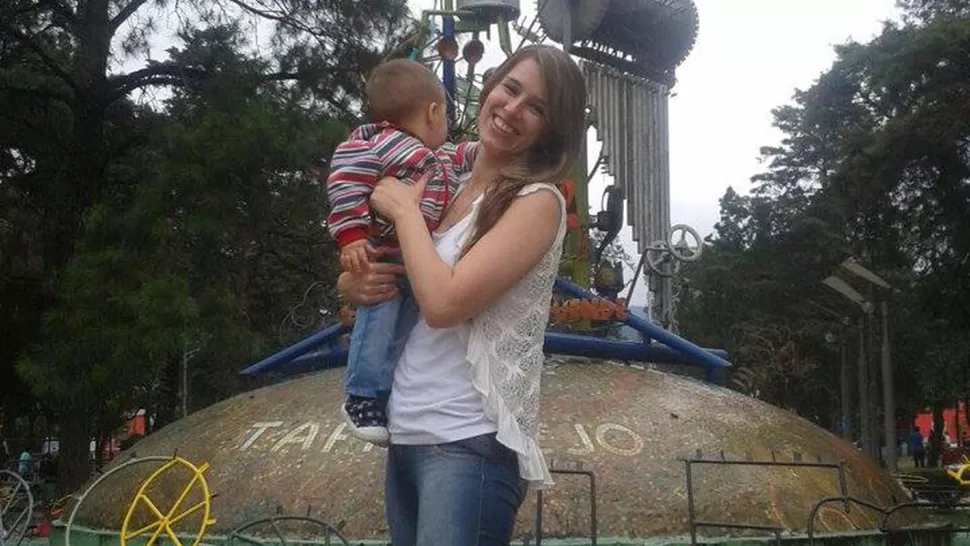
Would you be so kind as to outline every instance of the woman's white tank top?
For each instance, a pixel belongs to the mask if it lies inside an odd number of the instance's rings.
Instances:
[[[446,443],[497,431],[496,425],[486,417],[482,396],[474,387],[469,374],[467,334],[470,324],[466,323],[453,327],[438,329],[429,327],[423,317],[419,317],[417,324],[410,334],[395,369],[392,390],[388,405],[388,427],[393,444],[421,445]],[[479,197],[466,217],[443,233],[433,234],[434,246],[442,260],[451,265],[456,263],[464,243],[471,234],[480,201]]]

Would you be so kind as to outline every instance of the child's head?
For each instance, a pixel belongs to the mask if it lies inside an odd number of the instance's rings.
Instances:
[[[396,59],[382,64],[375,68],[366,84],[366,94],[372,121],[377,122],[388,122],[401,127],[411,132],[430,148],[438,148],[446,142],[448,126],[446,112],[446,98],[443,85],[434,73],[420,63],[407,59]]]

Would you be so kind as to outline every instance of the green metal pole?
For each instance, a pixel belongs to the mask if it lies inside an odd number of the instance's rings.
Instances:
[[[588,210],[588,184],[586,178],[587,161],[585,143],[579,156],[569,173],[567,180],[573,183],[575,189],[572,201],[568,206],[567,213],[574,215],[578,223],[578,227],[567,232],[564,244],[564,262],[560,272],[567,276],[575,283],[588,289],[590,285],[590,253],[588,231],[589,227]]]

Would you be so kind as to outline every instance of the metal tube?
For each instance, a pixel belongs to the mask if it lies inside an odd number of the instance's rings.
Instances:
[[[649,169],[650,138],[649,127],[650,119],[648,90],[642,83],[639,90],[635,132],[639,135],[640,159],[641,166],[638,179],[631,191],[634,195],[630,197],[634,204],[635,211],[628,219],[636,236],[639,252],[643,255],[651,242],[644,227],[649,223],[649,212],[646,206],[648,199],[648,190],[650,182]]]
[[[601,339],[591,342],[588,336],[567,333],[549,332],[545,334],[544,350],[546,353],[628,361],[639,361],[668,364],[676,364],[691,365],[696,363],[679,351],[658,343],[647,343],[636,341],[628,341]],[[722,358],[726,358],[726,352],[718,349],[698,348],[704,352]]]
[[[541,489],[537,491],[536,500],[535,536],[537,546],[542,544],[541,543],[543,535],[542,526],[542,516],[543,496],[543,492]]]
[[[850,372],[847,357],[847,350],[845,336],[840,336],[840,356],[841,360],[840,373],[840,404],[842,436],[848,441],[852,442],[851,408],[850,391]]]
[[[508,26],[509,22],[498,22],[498,33],[500,46],[502,50],[507,56],[511,56],[515,52],[512,50],[510,34]]]
[[[661,172],[662,166],[659,160],[660,140],[660,116],[658,98],[659,100],[659,90],[657,84],[652,84],[650,101],[651,111],[650,129],[651,133],[651,173],[650,192],[648,204],[651,212],[650,216],[649,235],[650,240],[664,240],[658,228],[661,218],[656,214],[660,197],[659,186],[662,179]]]
[[[646,248],[653,242],[650,236],[649,224],[652,220],[649,208],[652,179],[652,158],[653,138],[651,125],[653,118],[650,101],[651,97],[651,91],[649,82],[645,82],[641,92],[641,105],[638,117],[638,131],[641,135],[642,147],[643,174],[637,185],[637,205],[638,211],[632,220],[637,224],[633,230],[639,231],[640,243],[640,252],[645,252]]]
[[[622,147],[618,131],[620,112],[618,84],[615,70],[611,68],[607,68],[607,79],[610,98],[609,103],[610,113],[611,111],[609,129],[611,140],[611,173],[618,185],[626,190],[624,186],[625,182],[621,176],[619,165],[622,154]]]
[[[696,527],[695,522],[696,516],[693,495],[692,462],[689,460],[685,460],[685,469],[687,488],[688,520],[690,535],[690,542],[692,546],[696,544]]]
[[[669,100],[670,90],[664,85],[660,94],[660,167],[661,181],[660,185],[661,199],[659,206],[661,211],[660,222],[665,239],[670,229],[670,104]]]
[[[809,468],[830,469],[840,471],[840,463],[828,462],[786,461],[767,461],[745,460],[710,459],[694,458],[688,458],[694,464],[700,464],[720,466],[748,466],[771,467],[786,467],[797,468],[795,467]],[[844,488],[840,489],[844,492]]]
[[[613,124],[613,98],[610,94],[609,80],[607,78],[605,67],[600,66],[597,73],[600,90],[600,109],[602,110],[600,120],[600,131],[602,131],[601,139],[606,151],[606,173],[612,176],[617,171],[613,167],[613,134],[609,132]]]
[[[659,103],[660,117],[658,125],[660,144],[658,151],[660,166],[660,176],[659,185],[660,200],[655,209],[659,216],[658,226],[663,239],[670,242],[670,183],[669,160],[669,137],[668,104],[669,90],[665,85],[661,85],[658,99]],[[673,280],[665,277],[662,281],[661,300],[661,306],[663,310],[663,320],[666,327],[672,328],[675,323],[675,312],[673,298]]]
[[[623,170],[623,163],[626,159],[626,150],[623,131],[621,129],[623,122],[623,88],[619,73],[613,70],[613,126],[611,130],[613,131],[613,140],[616,144],[616,159],[612,164],[617,168],[613,175],[623,188],[627,187],[626,173]]]
[[[595,103],[597,110],[597,139],[602,144],[601,153],[604,157],[602,168],[604,173],[610,173],[609,157],[610,155],[610,147],[606,130],[609,122],[609,114],[606,106],[605,93],[602,80],[602,71],[600,66],[593,63],[590,65],[596,70],[593,72],[594,80],[594,85],[596,89],[595,98]]]
[[[883,405],[885,446],[885,454],[887,470],[894,473],[897,469],[898,458],[897,452],[895,412],[893,385],[893,374],[890,349],[888,318],[889,310],[887,301],[883,299],[881,303],[882,335],[881,362],[883,385]]]
[[[307,337],[300,341],[240,371],[240,375],[255,375],[268,372],[283,364],[287,363],[334,339],[348,328],[342,323],[337,323]]]
[[[456,88],[455,61],[452,59],[442,58],[442,80],[446,91],[447,115],[449,123],[449,129],[453,129],[456,119],[456,109],[455,98]],[[452,12],[443,16],[442,34],[444,39],[455,39],[454,34],[455,21],[453,14],[453,0],[444,0],[444,12]]]
[[[871,447],[869,431],[869,425],[870,421],[869,412],[869,396],[867,370],[867,361],[865,347],[865,317],[860,317],[858,325],[858,343],[857,380],[859,392],[859,408],[860,420],[859,432],[861,448],[863,452],[871,454]]]
[[[643,94],[644,89],[642,81],[638,80],[633,83],[633,94],[630,132],[633,138],[633,175],[631,185],[637,196],[641,195],[646,181],[645,171],[646,145],[645,131],[643,125],[645,117],[644,113]],[[638,244],[638,251],[642,252],[645,242],[639,232],[634,228],[635,239]],[[642,224],[642,218],[639,214],[627,220],[634,225]]]
[[[644,203],[649,215],[650,222],[645,226],[645,232],[648,240],[655,241],[663,239],[657,228],[661,220],[658,214],[659,184],[661,180],[661,170],[662,166],[659,160],[660,140],[660,117],[657,88],[656,84],[651,84],[650,105],[650,118],[649,127],[651,143],[650,152],[651,171],[650,176],[649,193]]]

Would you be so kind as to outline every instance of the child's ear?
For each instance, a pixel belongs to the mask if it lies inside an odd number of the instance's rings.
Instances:
[[[432,123],[437,119],[437,117],[440,113],[439,111],[441,107],[440,103],[435,102],[431,102],[428,107],[428,121]]]

